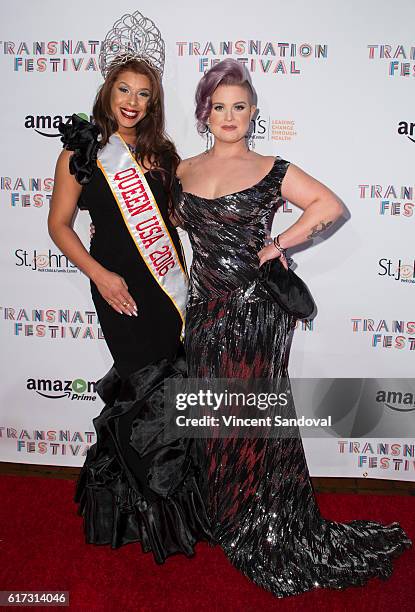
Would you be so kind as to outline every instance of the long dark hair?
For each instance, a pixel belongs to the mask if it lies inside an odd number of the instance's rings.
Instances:
[[[165,124],[163,94],[159,73],[146,62],[138,60],[130,60],[116,67],[111,70],[97,94],[94,102],[92,114],[95,122],[101,132],[101,147],[108,142],[110,136],[119,128],[111,109],[111,93],[115,82],[122,72],[129,71],[149,77],[151,93],[147,107],[147,115],[136,125],[136,159],[144,167],[145,160],[149,160],[153,167],[161,171],[163,183],[169,194],[172,193],[173,184],[177,168],[180,162],[180,158],[173,143],[165,132]],[[169,204],[171,210],[173,205],[171,197]]]

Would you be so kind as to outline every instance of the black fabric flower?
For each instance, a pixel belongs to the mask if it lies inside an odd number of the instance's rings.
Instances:
[[[61,140],[65,149],[69,150],[74,152],[70,159],[69,166],[70,171],[81,185],[87,184],[91,179],[96,166],[97,153],[99,148],[99,143],[98,138],[99,134],[99,130],[97,126],[83,119],[74,113],[71,118],[65,123],[61,123],[58,127],[59,131],[62,135]]]

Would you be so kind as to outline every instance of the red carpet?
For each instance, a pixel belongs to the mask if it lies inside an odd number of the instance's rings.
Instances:
[[[258,588],[231,566],[219,548],[199,543],[193,560],[178,556],[169,559],[164,566],[156,566],[150,554],[142,555],[139,543],[114,550],[84,544],[81,520],[72,501],[74,482],[34,477],[0,476],[0,590],[65,590],[70,592],[70,610],[81,610],[156,612],[172,610],[207,612],[299,611],[324,611],[337,612],[352,611],[379,612],[412,609],[415,592],[415,552],[412,548],[395,561],[395,572],[389,581],[373,580],[365,587],[355,587],[342,591],[318,590],[286,599],[278,599]],[[391,496],[373,496],[321,494],[318,498],[323,515],[334,520],[371,519],[386,523],[398,520],[411,538],[415,542],[415,497]]]

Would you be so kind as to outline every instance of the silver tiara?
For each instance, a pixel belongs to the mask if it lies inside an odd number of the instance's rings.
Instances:
[[[151,19],[144,17],[138,10],[131,14],[124,14],[107,34],[101,46],[99,57],[99,66],[104,79],[113,68],[132,60],[141,60],[157,70],[162,78],[164,70],[165,56],[165,46],[159,30]]]

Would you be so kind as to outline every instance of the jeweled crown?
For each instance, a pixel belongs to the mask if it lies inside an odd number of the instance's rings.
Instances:
[[[99,66],[104,79],[113,68],[120,66],[131,60],[140,60],[145,62],[151,67],[157,70],[162,78],[164,70],[165,56],[165,46],[159,30],[152,20],[142,15],[138,10],[131,14],[126,14],[116,21],[113,27],[107,34],[102,44],[99,56]]]

